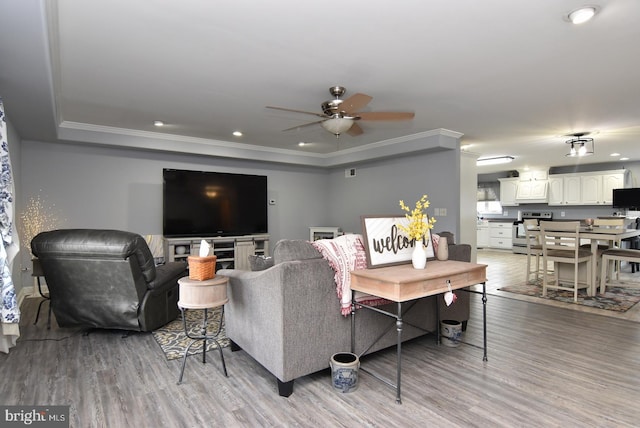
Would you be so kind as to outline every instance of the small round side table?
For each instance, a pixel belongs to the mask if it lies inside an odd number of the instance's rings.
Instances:
[[[180,291],[180,297],[178,302],[178,306],[181,311],[185,333],[192,341],[185,350],[180,374],[178,384],[182,383],[188,352],[192,345],[201,340],[203,345],[202,362],[206,364],[206,356],[207,340],[211,340],[216,343],[219,351],[224,377],[228,377],[222,349],[218,340],[223,322],[224,314],[224,304],[228,302],[227,293],[228,278],[216,275],[214,278],[205,280],[193,280],[188,277],[184,277],[178,280]],[[200,309],[204,310],[203,320],[200,332],[200,335],[191,335],[187,327],[185,309]],[[207,336],[208,309],[212,309],[220,307],[222,312],[219,325],[215,334]]]

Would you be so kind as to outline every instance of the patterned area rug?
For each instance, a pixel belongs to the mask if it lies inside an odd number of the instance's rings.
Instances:
[[[577,304],[595,308],[619,312],[625,312],[640,301],[640,289],[624,287],[607,287],[606,292],[602,294],[598,292],[595,296],[587,296],[586,290],[583,289],[579,290]],[[548,289],[546,297],[542,297],[542,285],[532,284],[522,284],[524,285],[506,286],[498,289],[502,291],[564,302],[569,303],[575,303],[573,300],[573,292],[569,291]]]
[[[182,318],[180,315],[177,319],[152,332],[153,336],[165,354],[168,360],[178,359],[183,357],[184,351],[192,341],[185,333]],[[201,332],[204,310],[186,310],[185,313],[188,330],[192,336],[199,336]],[[222,312],[221,308],[208,311],[207,335],[214,335],[220,322]],[[218,341],[223,348],[229,346],[230,342],[225,334],[224,321],[218,339]],[[198,340],[189,350],[189,355],[193,355],[202,353],[203,340]],[[211,340],[207,340],[207,352],[217,349],[216,343]]]

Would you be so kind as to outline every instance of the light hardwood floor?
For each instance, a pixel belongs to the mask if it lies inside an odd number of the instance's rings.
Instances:
[[[640,303],[625,312],[619,312],[594,308],[582,305],[551,300],[543,300],[538,298],[500,291],[499,288],[509,285],[518,285],[524,283],[526,276],[526,255],[513,253],[509,251],[499,250],[478,250],[477,262],[487,264],[487,291],[494,295],[525,301],[550,305],[573,310],[640,322]],[[621,279],[626,279],[640,283],[640,273],[631,274],[630,264],[623,264],[620,273]]]
[[[403,405],[396,404],[394,390],[362,372],[358,390],[344,395],[333,390],[328,369],[297,380],[291,398],[278,397],[275,379],[244,352],[224,351],[230,377],[223,377],[215,353],[210,354],[207,365],[192,357],[188,361],[183,385],[176,384],[181,361],[167,361],[150,334],[135,334],[123,339],[120,332],[96,331],[88,335],[54,326],[47,332],[44,319],[32,326],[38,299],[28,299],[23,303],[22,337],[9,354],[0,354],[1,383],[0,404],[71,405],[71,427],[210,427],[214,426],[331,427],[623,427],[640,426],[640,324],[621,319],[491,295],[488,299],[488,361],[483,363],[481,349],[463,344],[457,348],[438,346],[432,337],[424,337],[403,346]],[[377,372],[395,373],[395,351],[391,349],[363,358],[363,364]],[[481,299],[472,294],[472,316],[464,340],[481,344]]]

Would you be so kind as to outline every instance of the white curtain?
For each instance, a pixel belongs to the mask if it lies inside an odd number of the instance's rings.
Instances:
[[[8,353],[10,348],[15,346],[19,333],[20,312],[17,303],[17,299],[11,273],[11,268],[14,259],[19,249],[19,242],[17,238],[13,222],[14,214],[14,202],[13,197],[14,191],[8,143],[7,129],[3,103],[0,97],[0,233],[1,237],[0,250],[0,352]]]

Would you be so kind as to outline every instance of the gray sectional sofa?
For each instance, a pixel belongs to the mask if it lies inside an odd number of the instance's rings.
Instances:
[[[216,273],[229,278],[229,302],[225,307],[226,333],[232,342],[232,350],[242,349],[246,352],[277,378],[279,395],[287,397],[292,393],[295,379],[329,367],[331,356],[338,352],[349,352],[351,344],[351,317],[341,315],[333,269],[310,242],[301,240],[281,240],[274,246],[272,266],[260,271],[221,270]],[[444,305],[443,299],[436,296],[405,304],[403,340],[408,340],[427,333],[421,329],[436,332],[436,301],[439,306],[441,319],[453,319],[463,322],[465,326],[469,316],[469,297],[467,292],[459,292],[457,302],[449,308]],[[361,356],[396,344],[395,320],[370,310],[359,309],[356,315],[356,353]],[[449,259],[469,262],[471,249],[467,244],[449,244]],[[371,347],[376,338],[385,331],[385,335]],[[395,303],[386,307],[395,314]]]

